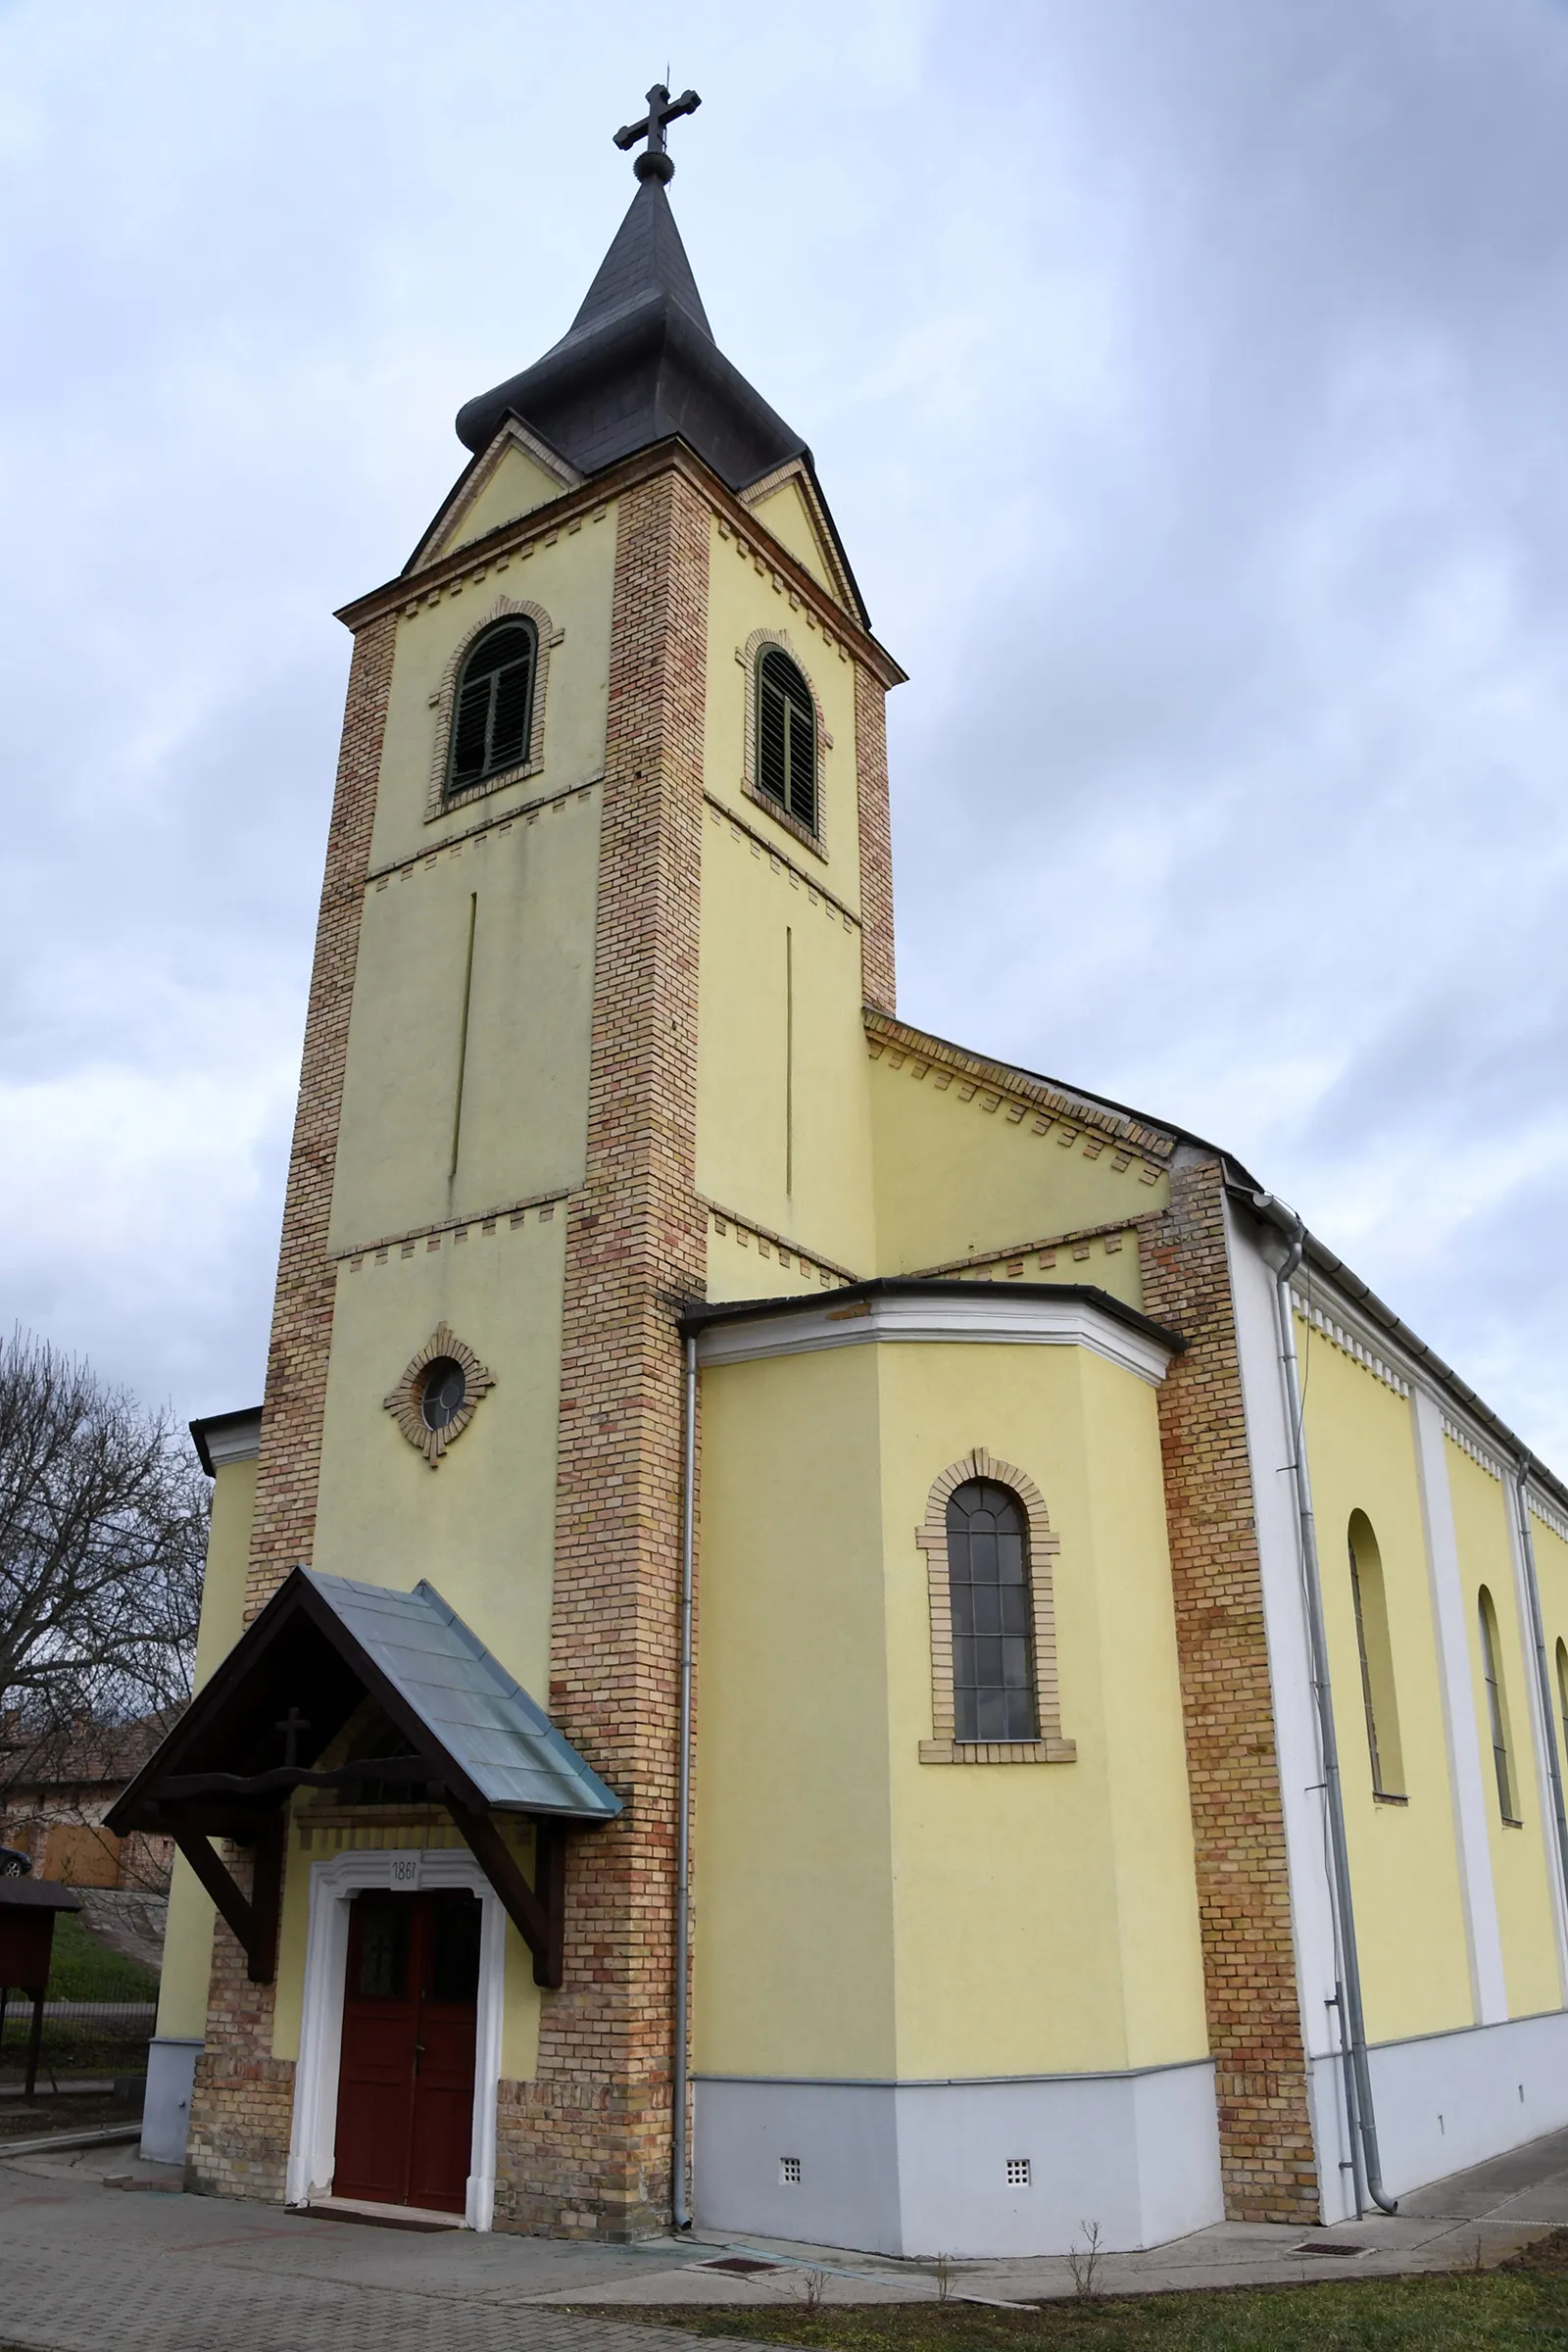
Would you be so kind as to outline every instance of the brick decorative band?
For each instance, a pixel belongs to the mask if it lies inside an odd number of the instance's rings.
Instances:
[[[885,712],[886,687],[858,661],[855,670],[856,762],[858,780],[862,955],[862,990],[864,1002],[891,1015],[896,1011],[896,981],[890,803]]]

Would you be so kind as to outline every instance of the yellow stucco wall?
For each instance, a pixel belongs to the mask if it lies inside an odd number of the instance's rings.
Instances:
[[[1075,1348],[858,1346],[705,1373],[695,2061],[699,2071],[916,2077],[1093,2070],[1200,2058],[1206,2047],[1192,1853],[1153,1392],[1131,1375]],[[1057,1589],[1064,1730],[1080,1742],[1074,1765],[922,1766],[917,1743],[932,1733],[926,1556],[911,1542],[933,1479],[977,1443],[1025,1468],[1041,1487],[1062,1541]]]
[[[1561,1996],[1543,1835],[1543,1801],[1537,1776],[1527,1682],[1528,1649],[1520,1627],[1504,1488],[1449,1439],[1445,1447],[1459,1550],[1495,1892],[1510,2015],[1525,2016],[1559,2007]],[[1506,1694],[1512,1773],[1522,1827],[1505,1825],[1497,1799],[1480,1644],[1478,1592],[1485,1584],[1495,1609],[1499,1645],[1498,1665]]]
[[[705,788],[811,877],[817,876],[854,915],[858,913],[858,827],[856,779],[855,670],[846,654],[816,626],[807,606],[773,581],[773,575],[755,548],[748,553],[715,515],[711,534],[705,763]],[[829,742],[820,755],[819,797],[823,857],[819,858],[743,790],[748,663],[740,657],[753,634],[762,629],[783,639],[813,689]]]
[[[533,512],[563,495],[564,482],[515,443],[504,452],[484,480],[471,490],[425,561],[473,542],[507,522]]]
[[[329,1244],[337,1251],[581,1183],[584,1156],[601,795],[595,786],[370,888],[366,897],[351,1022]],[[464,1081],[456,1172],[452,1152],[460,1070]]]
[[[798,479],[791,479],[763,498],[750,504],[752,514],[816,580],[833,594],[833,564],[823,544]]]
[[[424,852],[491,817],[603,774],[615,535],[613,503],[589,518],[551,532],[492,565],[482,581],[454,584],[434,605],[422,601],[399,618],[370,860],[373,869]],[[524,600],[542,607],[563,639],[549,653],[542,773],[428,820],[427,808],[440,714],[435,701],[454,651],[489,617],[501,600]]]
[[[257,1461],[253,1459],[222,1464],[216,1473],[194,1674],[194,1687],[200,1690],[232,1645],[243,1625],[245,1588],[257,1479]]]
[[[1144,1215],[1167,1205],[1168,1182],[1142,1183],[1138,1159],[1117,1171],[1115,1148],[1087,1130],[1064,1148],[1062,1122],[1038,1135],[1032,1116],[1011,1123],[994,1091],[932,1067],[914,1055],[883,1055],[867,1063],[876,1158],[876,1219],[880,1273],[910,1272],[981,1251]]]
[[[438,1250],[425,1246],[339,1272],[327,1383],[314,1567],[406,1591],[425,1577],[542,1703],[547,1703],[564,1211],[544,1222],[536,1209],[518,1226],[504,1218],[490,1235],[472,1227],[466,1243],[445,1236]],[[407,1363],[443,1319],[478,1354],[497,1383],[434,1472],[382,1405]]]
[[[1553,1737],[1556,1742],[1560,1772],[1568,1788],[1568,1728],[1563,1719],[1568,1712],[1557,1655],[1558,1642],[1568,1648],[1568,1543],[1533,1511],[1531,1529],[1540,1591],[1553,1718]]]
[[[1001,1284],[1010,1282],[1093,1286],[1142,1310],[1143,1302],[1138,1231],[1134,1227],[1050,1251],[1031,1251],[1019,1257],[987,1262],[956,1274],[956,1279]]]
[[[1368,2033],[1375,2042],[1468,2026],[1474,2018],[1462,1896],[1448,1782],[1441,1672],[1434,1625],[1410,1402],[1298,1317],[1297,1335],[1304,1378],[1306,1432]],[[1349,1522],[1356,1510],[1370,1522],[1381,1559],[1390,1634],[1405,1804],[1379,1802],[1374,1794],[1349,1570]]]
[[[707,1298],[710,1303],[816,1293],[839,1286],[836,1277],[823,1278],[822,1270],[808,1260],[804,1266],[796,1251],[780,1251],[768,1239],[712,1212],[708,1218]]]
[[[231,1646],[242,1629],[246,1571],[254,1508],[257,1464],[254,1459],[220,1466],[215,1480],[194,1678],[199,1690]],[[215,1909],[182,1857],[176,1855],[172,1872],[160,1986],[157,2031],[160,2035],[200,2036],[205,2031]]]
[[[912,2078],[1111,2069],[1200,2058],[1207,2050],[1192,1844],[1154,1390],[1085,1348],[906,1345],[881,1348],[882,1489],[889,1639],[900,2075]],[[911,1543],[933,1479],[978,1444],[1029,1474],[1040,1488],[1061,1545],[1054,1577],[1063,1733],[1078,1742],[1073,1765],[934,1766],[918,1761],[918,1741],[931,1734],[930,1625],[925,1554]]]
[[[710,1200],[858,1273],[871,1272],[874,1258],[869,1122],[865,1092],[859,936],[819,894],[710,808],[704,826],[698,1077],[698,1189]]]
[[[876,1459],[879,1431],[876,1350],[860,1348],[733,1367],[703,1376],[701,1654],[694,1838],[696,1909],[693,2058],[700,2071],[890,2076],[896,2065],[883,1558]]]

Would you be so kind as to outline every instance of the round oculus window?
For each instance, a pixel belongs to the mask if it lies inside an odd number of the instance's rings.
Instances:
[[[462,1365],[451,1357],[439,1357],[430,1363],[424,1374],[420,1391],[420,1412],[425,1425],[433,1431],[447,1429],[466,1401],[466,1379]]]

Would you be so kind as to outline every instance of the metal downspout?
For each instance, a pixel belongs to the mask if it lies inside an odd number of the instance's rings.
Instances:
[[[1362,2185],[1378,2209],[1392,2214],[1397,2207],[1384,2192],[1366,2041],[1358,1953],[1315,1528],[1304,1439],[1303,1404],[1294,1333],[1291,1279],[1304,1255],[1305,1228],[1300,1218],[1271,1195],[1255,1194],[1252,1205],[1287,1239],[1287,1253],[1275,1276],[1279,1349],[1291,1426],[1292,1451],[1314,1695],[1318,1719],[1329,1837],[1332,1894],[1342,1978],[1339,1994],[1346,2092],[1358,2218],[1363,2208]]]
[[[1530,1520],[1527,1488],[1528,1466],[1522,1459],[1511,1463],[1508,1483],[1512,1491],[1527,1594],[1531,1635],[1535,1655],[1548,1779],[1552,1799],[1562,1895],[1568,1906],[1568,1825],[1555,1730],[1556,1724]]]
[[[677,2230],[691,2228],[692,2218],[687,2199],[688,2005],[689,1955],[694,1542],[697,1384],[697,1340],[689,1334],[685,1341],[681,1556],[678,1771],[676,1840],[675,2007],[672,2082],[671,2190],[672,2223]]]

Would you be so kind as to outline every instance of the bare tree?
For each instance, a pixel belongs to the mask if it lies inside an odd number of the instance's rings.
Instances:
[[[0,1346],[0,1790],[68,1771],[67,1750],[103,1749],[105,1735],[142,1722],[171,1720],[189,1698],[209,1508],[207,1484],[169,1411],[149,1409],[41,1341],[20,1332]]]

